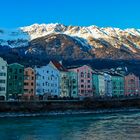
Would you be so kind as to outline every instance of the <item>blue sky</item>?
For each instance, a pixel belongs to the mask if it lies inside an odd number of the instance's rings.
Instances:
[[[102,27],[107,27],[109,26],[122,28],[130,28],[132,27],[136,28],[140,28],[140,0],[1,0],[0,3],[0,27],[3,28],[14,28],[33,24],[34,23],[61,23],[67,25],[78,25],[82,26],[95,25]]]

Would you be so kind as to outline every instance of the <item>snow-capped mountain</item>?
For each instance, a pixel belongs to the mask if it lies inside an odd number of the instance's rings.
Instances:
[[[27,46],[29,42],[30,38],[30,36],[26,33],[24,32],[20,29],[7,30],[5,29],[0,29],[0,45],[3,46],[8,46],[12,48],[19,47]]]
[[[26,47],[25,54],[30,54],[28,53],[36,54],[40,53],[41,54],[45,52],[50,55],[55,55],[59,54],[65,56],[70,54],[65,54],[67,49],[69,50],[72,45],[74,47],[70,49],[72,49],[76,50],[76,45],[80,51],[80,52],[89,53],[83,56],[86,56],[84,57],[90,56],[100,58],[140,58],[140,29],[134,29],[134,28],[122,30],[123,29],[109,27],[103,28],[95,26],[90,26],[86,27],[82,26],[66,26],[62,24],[57,23],[55,24],[34,24],[30,26],[22,27],[18,29],[14,30],[6,31],[8,30],[0,30],[0,46],[8,46],[12,48],[19,48]],[[73,50],[72,52],[76,55],[76,54]],[[49,53],[52,52],[52,54]]]
[[[136,52],[135,48],[140,49],[140,39],[139,41],[140,35],[140,29],[127,29],[123,30],[118,28],[106,27],[108,28],[102,28],[95,26],[84,27],[78,26],[64,26],[66,25],[55,23],[57,24],[35,24],[30,26],[19,28],[24,32],[25,32],[30,36],[31,40],[48,35],[49,34],[55,33],[56,34],[65,34],[74,37],[79,37],[85,39],[89,45],[94,46],[94,48],[99,48],[104,47],[104,45],[96,43],[96,41],[93,41],[94,39],[98,41],[98,40],[102,42],[102,40],[106,41],[107,42],[112,46],[119,49],[120,48],[123,46],[124,46],[124,48],[129,50],[135,53]]]

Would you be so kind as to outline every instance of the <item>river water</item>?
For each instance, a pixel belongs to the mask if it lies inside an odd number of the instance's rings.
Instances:
[[[4,118],[0,118],[0,140],[140,140],[140,113],[138,112],[132,112],[130,113],[121,113],[95,114],[81,115],[83,114],[77,115],[56,116],[38,117],[20,117]]]

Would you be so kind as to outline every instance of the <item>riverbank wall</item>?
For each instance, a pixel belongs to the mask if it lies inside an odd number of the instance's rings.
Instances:
[[[106,100],[102,99],[98,100],[85,100],[81,101],[77,100],[60,100],[42,101],[0,101],[0,112],[45,112],[54,111],[58,111],[75,110],[73,111],[80,110],[94,110],[103,109],[107,109],[132,108],[140,108],[140,99],[136,99],[138,98],[134,99],[116,99]]]

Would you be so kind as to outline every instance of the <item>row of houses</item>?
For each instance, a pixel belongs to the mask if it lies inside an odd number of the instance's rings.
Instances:
[[[139,77],[133,74],[128,74],[126,75],[118,73],[115,71],[106,70],[108,71],[101,71],[93,70],[90,66],[86,65],[81,66],[77,67],[73,67],[66,69],[61,63],[54,61],[50,61],[50,63],[45,66],[31,68],[31,67],[26,68],[22,65],[17,63],[9,64],[4,60],[0,57],[0,100],[5,100],[16,99],[24,97],[30,99],[38,95],[45,95],[51,97],[71,97],[75,98],[80,97],[102,97],[123,96],[136,95],[140,94]]]

